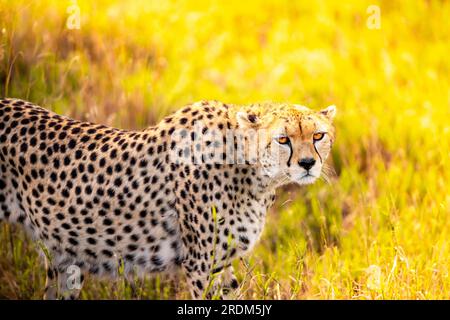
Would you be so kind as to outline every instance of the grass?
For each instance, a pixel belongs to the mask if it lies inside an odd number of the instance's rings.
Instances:
[[[249,257],[236,263],[239,278],[243,283],[241,297],[258,299],[450,299],[450,162],[450,91],[449,28],[450,4],[444,1],[372,1],[320,2],[233,0],[213,3],[206,1],[78,1],[82,28],[71,31],[65,26],[71,1],[48,1],[0,0],[0,95],[27,99],[72,117],[127,128],[143,128],[186,103],[204,99],[215,99],[231,103],[246,103],[269,100],[293,102],[319,108],[334,104],[338,106],[337,140],[331,157],[337,173],[330,184],[321,182],[306,188],[288,188],[280,190],[277,205],[271,210],[261,242]],[[35,251],[39,245],[27,239],[21,230],[2,224],[0,228],[0,299],[38,299],[44,287],[44,269]],[[137,298],[160,299],[188,297],[184,283],[156,277],[139,285]],[[82,297],[87,299],[132,298],[130,287],[121,278],[117,283],[89,280]],[[369,29],[366,25],[368,5],[381,7],[381,29]]]

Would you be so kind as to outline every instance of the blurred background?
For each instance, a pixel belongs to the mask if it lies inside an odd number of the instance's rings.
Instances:
[[[156,122],[169,113],[188,103],[209,98],[237,104],[267,101],[298,103],[317,109],[333,104],[337,106],[337,137],[332,157],[336,174],[329,184],[321,181],[312,186],[280,190],[277,203],[271,211],[260,243],[249,257],[235,263],[242,286],[241,299],[450,299],[450,160],[450,85],[449,35],[450,3],[446,1],[294,1],[290,0],[242,1],[132,1],[0,0],[0,96],[26,99],[70,117],[125,128],[141,129]],[[37,299],[42,297],[44,286],[44,269],[37,253],[39,245],[27,239],[21,230],[13,226],[0,224],[0,299]],[[183,284],[158,277],[139,283],[138,296],[132,296],[128,285],[123,279],[113,282],[89,280],[82,295],[83,299],[165,299],[189,297]]]

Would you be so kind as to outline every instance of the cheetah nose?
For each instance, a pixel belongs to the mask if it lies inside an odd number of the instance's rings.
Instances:
[[[305,170],[309,170],[313,167],[316,162],[316,160],[312,158],[303,158],[298,162],[300,167],[304,168]]]

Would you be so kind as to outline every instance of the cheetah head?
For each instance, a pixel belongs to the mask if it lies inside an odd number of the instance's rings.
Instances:
[[[335,106],[330,106],[320,111],[315,111],[303,106],[282,104],[278,105],[270,104],[259,106],[252,106],[236,113],[236,119],[239,127],[245,130],[254,129],[258,132],[258,142],[257,163],[261,169],[261,174],[270,178],[278,186],[290,183],[296,183],[302,185],[313,183],[328,169],[325,162],[330,152],[334,138],[334,128],[332,122],[336,112]]]

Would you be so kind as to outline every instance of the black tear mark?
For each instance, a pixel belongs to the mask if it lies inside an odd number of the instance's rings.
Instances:
[[[322,158],[317,149],[315,144],[313,143],[314,148],[315,152],[318,154],[321,164],[322,162]]]
[[[287,162],[287,166],[290,167],[291,165],[291,159],[293,155],[293,151],[291,142],[289,141],[288,145],[290,149],[290,154],[289,158]]]

